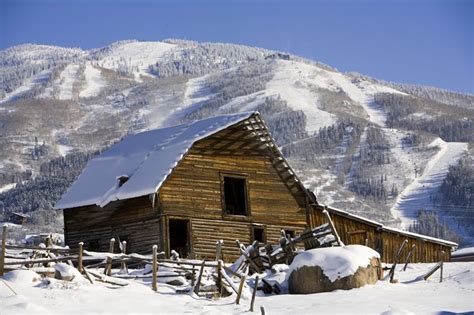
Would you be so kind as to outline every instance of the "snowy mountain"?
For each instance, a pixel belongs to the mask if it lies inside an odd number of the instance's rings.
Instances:
[[[409,229],[421,209],[431,211],[436,216],[440,231],[447,228],[468,241],[470,234],[454,214],[461,210],[472,210],[474,203],[454,206],[443,202],[439,190],[451,167],[465,155],[472,154],[474,138],[474,96],[428,87],[391,83],[353,73],[342,73],[329,66],[289,54],[233,44],[201,43],[179,40],[166,40],[162,42],[121,41],[102,48],[86,50],[27,44],[0,51],[0,192],[0,200],[7,211],[47,210],[83,166],[92,151],[100,150],[128,134],[219,114],[256,110],[261,112],[281,149],[318,197],[319,201],[362,215],[375,218],[385,223]],[[43,192],[39,198],[25,198],[26,191]],[[64,176],[67,180],[52,185],[51,177]]]

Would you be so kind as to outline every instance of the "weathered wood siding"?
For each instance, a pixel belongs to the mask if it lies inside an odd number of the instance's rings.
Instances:
[[[409,240],[401,254],[399,263],[404,262],[413,244],[417,245],[412,254],[411,262],[438,262],[441,258],[441,251],[445,251],[444,258],[445,261],[450,261],[451,248],[445,245],[415,237],[394,231],[388,231],[369,222],[365,222],[344,216],[336,212],[330,212],[331,217],[338,232],[342,240],[346,244],[359,244],[364,245],[365,241],[365,234],[363,238],[359,231],[365,231],[367,236],[367,245],[377,251],[381,256],[383,262],[389,263],[393,262],[398,251],[405,239]],[[326,218],[322,213],[322,209],[315,207],[311,213],[311,218],[313,226],[317,226],[326,222]]]
[[[252,224],[245,222],[241,222],[218,220],[212,220],[193,218],[191,220],[192,230],[193,256],[200,259],[204,258],[211,259],[215,259],[216,249],[216,241],[223,240],[222,252],[226,261],[235,261],[240,255],[235,242],[236,239],[240,240],[243,244],[247,245],[252,242]],[[269,243],[277,244],[281,236],[280,231],[283,226],[277,225],[262,225],[266,233],[266,238]],[[304,229],[300,226],[287,226],[285,228],[295,230],[298,234]]]
[[[307,224],[305,207],[301,207],[281,178],[269,157],[263,154],[241,155],[234,155],[230,152],[216,152],[211,150],[215,147],[215,141],[211,139],[204,139],[194,146],[182,160],[160,189],[159,196],[159,206],[164,215],[176,216],[192,219],[192,242],[195,257],[214,257],[216,240],[224,239],[224,251],[226,258],[237,258],[238,250],[234,240],[238,239],[245,244],[251,243],[251,228],[253,224],[264,224],[268,242],[277,243],[280,236],[280,230],[284,228],[301,232]],[[249,217],[227,215],[223,212],[222,185],[221,179],[223,174],[228,175],[244,175],[247,181],[248,205],[250,213]],[[226,139],[224,134],[219,134],[214,135],[222,139]],[[206,154],[206,149],[210,150],[211,154]],[[239,145],[238,140],[231,140]],[[242,143],[240,149],[245,149]]]
[[[90,249],[91,244],[98,241],[99,251],[108,251],[110,238],[118,236],[122,241],[127,240],[127,252],[144,253],[149,253],[153,245],[157,244],[161,251],[163,242],[161,235],[161,218],[157,210],[152,208],[151,202],[147,196],[123,201],[113,202],[103,208],[96,206],[81,207],[64,210],[65,236],[65,241],[71,248],[75,249],[81,241],[85,243],[85,249]],[[118,244],[116,241],[115,251],[118,251]]]

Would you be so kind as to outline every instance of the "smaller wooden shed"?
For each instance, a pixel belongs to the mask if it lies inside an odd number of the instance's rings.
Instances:
[[[23,225],[23,224],[27,223],[28,219],[30,216],[24,213],[16,212],[11,212],[8,216],[8,221],[15,224]]]

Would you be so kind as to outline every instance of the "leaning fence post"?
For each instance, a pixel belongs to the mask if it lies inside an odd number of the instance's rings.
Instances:
[[[406,269],[412,255],[414,248],[415,250],[416,245],[414,244],[413,243],[412,247],[409,252],[406,258],[405,264],[403,270],[404,271],[406,271]]]
[[[400,256],[405,246],[408,242],[408,239],[405,239],[399,249],[394,259],[390,272],[390,282],[393,283],[394,279],[395,269]]]
[[[250,311],[253,312],[254,303],[257,289],[258,285],[259,277],[258,275],[255,279],[255,284],[254,289],[252,293],[251,303],[250,307]]]
[[[201,266],[198,278],[196,284],[194,288],[194,292],[197,296],[200,288],[201,280],[203,273],[205,265],[205,259],[204,259],[201,265]]]
[[[153,291],[157,291],[157,245],[153,245],[152,270],[152,287]]]
[[[6,254],[6,247],[7,229],[7,225],[3,225],[2,234],[2,238],[0,262],[0,276],[3,276],[4,274],[4,266]]]
[[[323,213],[326,217],[334,235],[339,246],[343,246],[345,244],[343,244],[337,231],[331,218],[327,209],[327,206],[325,206],[325,211],[324,209]]]
[[[83,271],[83,247],[84,243],[83,242],[79,242],[79,248],[78,265],[78,271],[82,273]]]
[[[246,276],[244,275],[242,275],[238,290],[237,294],[236,303],[237,304],[241,303],[240,302],[240,300],[243,288],[246,278]]]

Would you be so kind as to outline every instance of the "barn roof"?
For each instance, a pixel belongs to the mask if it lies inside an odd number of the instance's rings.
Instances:
[[[90,161],[79,177],[56,205],[55,208],[62,209],[91,205],[96,205],[103,207],[112,201],[128,199],[153,194],[158,190],[174,168],[196,141],[200,140],[249,118],[257,112],[244,112],[236,114],[219,116],[165,128],[148,131],[129,136],[109,149]]]

